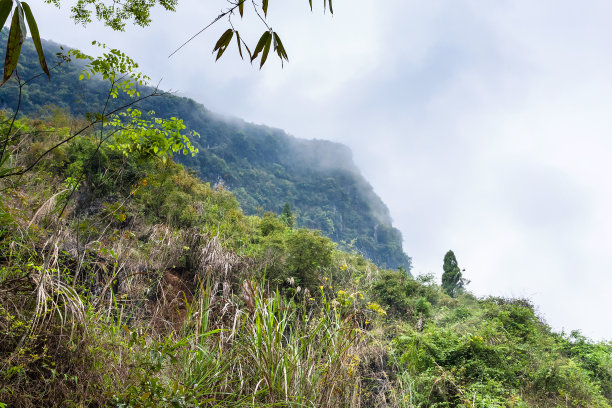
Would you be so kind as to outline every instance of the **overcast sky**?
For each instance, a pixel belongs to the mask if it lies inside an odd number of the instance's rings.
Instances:
[[[152,26],[115,33],[94,23],[85,29],[74,25],[50,4],[37,5],[34,11],[43,37],[91,51],[90,41],[101,40],[128,53],[154,81],[200,102],[213,111],[280,128],[298,137],[334,140],[351,146],[356,162],[390,210],[395,224],[403,232],[405,252],[413,258],[413,274],[430,273],[441,276],[444,252],[453,249],[474,294],[529,297],[554,330],[579,330],[596,339],[612,339],[612,27],[612,3],[608,0],[511,0],[384,1],[334,0],[335,15],[324,14],[320,0],[311,14],[307,0],[270,1],[269,21],[281,37],[291,60],[282,70],[278,59],[271,56],[263,71],[240,61],[233,43],[222,60],[215,63],[211,53],[215,41],[228,25],[223,21],[193,41],[170,60],[166,57],[181,43],[213,19],[226,4],[222,1],[180,0],[176,13],[155,11]],[[252,17],[244,25],[237,21],[252,50],[262,29]]]

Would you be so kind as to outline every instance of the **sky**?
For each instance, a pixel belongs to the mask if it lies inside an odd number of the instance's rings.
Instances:
[[[95,53],[90,41],[98,40],[129,54],[155,83],[197,100],[213,111],[282,129],[297,137],[333,140],[349,146],[362,173],[389,207],[395,225],[403,234],[405,252],[413,258],[413,273],[441,276],[443,255],[452,248],[474,295],[530,298],[538,312],[556,331],[577,329],[593,339],[612,339],[612,182],[612,90],[612,1],[528,0],[389,0],[382,2],[359,0],[334,0],[334,14],[324,13],[322,0],[310,11],[307,0],[270,1],[268,22],[282,39],[291,61],[283,66],[272,55],[262,70],[241,61],[234,43],[217,63],[211,53],[216,40],[229,25],[223,19],[169,59],[170,52],[216,17],[227,4],[224,0],[180,0],[175,13],[155,9],[148,28],[129,27],[121,34],[95,23],[81,28],[68,19],[70,0],[63,0],[64,10],[45,3],[33,9],[42,37]],[[263,28],[247,7],[244,21],[232,20],[253,49]]]

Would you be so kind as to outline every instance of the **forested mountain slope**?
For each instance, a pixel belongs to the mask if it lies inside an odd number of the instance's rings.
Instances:
[[[137,107],[144,111],[154,110],[159,117],[177,116],[189,127],[201,135],[192,141],[199,150],[199,155],[179,159],[183,164],[195,170],[199,177],[214,184],[222,183],[235,194],[243,210],[248,214],[262,214],[266,211],[280,212],[287,201],[290,205],[298,226],[321,230],[323,234],[338,243],[342,249],[355,250],[384,267],[410,269],[410,258],[403,252],[401,232],[393,227],[388,209],[354,165],[350,150],[345,146],[327,141],[298,139],[281,130],[252,124],[236,119],[221,118],[191,99],[167,94],[145,99]],[[23,87],[19,111],[26,115],[51,116],[57,108],[67,110],[75,116],[101,111],[108,91],[107,84],[101,81],[78,80],[82,65],[74,60],[53,70],[51,82],[43,74]],[[31,41],[27,41],[24,45],[18,69],[21,79],[28,79],[40,74],[38,59]],[[15,109],[18,103],[18,93],[14,81],[0,88],[0,109]],[[46,40],[43,44],[49,62],[57,60],[55,53],[62,52],[59,45]],[[127,100],[120,98],[111,101],[110,107],[122,105]],[[3,29],[0,42],[4,42],[7,32]],[[153,89],[140,89],[143,96]]]

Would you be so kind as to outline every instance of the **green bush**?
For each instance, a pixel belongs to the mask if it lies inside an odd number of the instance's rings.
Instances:
[[[412,303],[409,298],[418,294],[420,290],[420,285],[409,277],[406,273],[400,270],[386,270],[381,272],[379,277],[372,283],[372,290],[377,300],[387,311],[390,315],[398,317],[410,317],[413,313]]]
[[[322,236],[319,231],[312,231],[305,229],[299,229],[290,233],[286,240],[287,252],[287,256],[286,265],[289,271],[296,279],[297,283],[308,289],[313,294],[318,292],[317,287],[321,281],[320,271],[331,266],[332,260],[332,254],[335,244],[328,238]]]

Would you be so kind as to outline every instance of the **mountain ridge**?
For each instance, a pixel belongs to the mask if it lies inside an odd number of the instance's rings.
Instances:
[[[403,252],[401,232],[393,227],[389,210],[354,163],[350,148],[339,143],[318,139],[300,139],[282,130],[264,125],[250,123],[238,118],[228,118],[213,112],[193,99],[172,94],[144,99],[137,107],[143,111],[155,111],[158,116],[176,116],[182,119],[188,128],[197,131],[201,136],[191,141],[200,151],[195,157],[176,157],[178,162],[195,170],[199,177],[213,184],[222,184],[234,193],[246,214],[262,214],[268,210],[279,214],[285,203],[289,203],[296,217],[297,226],[321,230],[323,234],[336,242],[341,249],[356,251],[384,267],[411,270],[411,259]],[[51,115],[50,105],[69,110],[72,115],[81,116],[101,109],[94,101],[104,101],[108,86],[100,80],[77,80],[83,65],[78,61],[64,64],[53,70],[51,82],[42,76],[23,88],[20,111],[26,115]],[[23,47],[18,69],[22,78],[33,77],[39,73],[38,60],[30,38]],[[0,91],[0,109],[13,109],[17,104],[16,84],[10,80]],[[45,40],[43,44],[48,61],[54,61],[56,52],[61,52],[60,45]],[[120,97],[112,101],[113,106],[120,106],[128,100]],[[0,38],[4,41],[7,32],[3,30]],[[147,92],[152,88],[142,88],[141,93]]]

